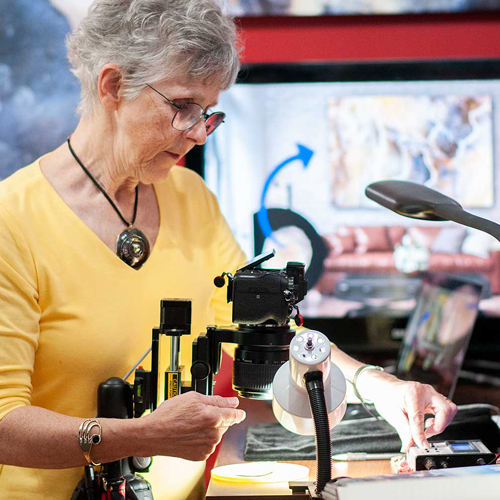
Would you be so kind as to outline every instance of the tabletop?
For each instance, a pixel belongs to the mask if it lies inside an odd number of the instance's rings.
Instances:
[[[243,455],[247,430],[248,426],[260,423],[275,421],[270,402],[245,399],[240,399],[240,408],[245,410],[247,415],[245,421],[228,429],[223,439],[215,466],[219,466],[244,462]],[[277,500],[300,496],[292,493],[287,482],[271,483],[240,483],[211,479],[206,496],[207,500],[228,500],[232,498],[243,500],[257,497],[260,500]],[[373,461],[333,462],[332,469],[332,478],[343,476],[354,477],[360,477],[387,474],[391,473],[391,465],[389,460],[371,460]],[[304,465],[309,468],[309,481],[316,481],[316,461],[291,461],[290,463]]]

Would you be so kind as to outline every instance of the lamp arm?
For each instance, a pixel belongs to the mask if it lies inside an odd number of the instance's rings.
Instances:
[[[434,213],[443,218],[485,232],[489,234],[499,241],[500,241],[500,225],[488,220],[464,211],[460,206],[451,204],[437,204],[434,208]]]
[[[332,478],[332,446],[328,413],[323,382],[323,371],[311,371],[304,374],[304,377],[315,428],[317,464],[317,474],[316,493],[321,493],[326,485]]]

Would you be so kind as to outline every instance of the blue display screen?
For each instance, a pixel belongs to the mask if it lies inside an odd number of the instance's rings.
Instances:
[[[450,443],[450,445],[454,451],[474,451],[474,449],[471,444],[467,443]]]

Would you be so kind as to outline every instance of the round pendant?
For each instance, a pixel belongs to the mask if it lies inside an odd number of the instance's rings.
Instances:
[[[139,230],[133,227],[130,227],[126,229],[118,236],[116,244],[116,252],[117,256],[131,267],[137,270],[143,266],[150,254],[150,247],[146,236]]]

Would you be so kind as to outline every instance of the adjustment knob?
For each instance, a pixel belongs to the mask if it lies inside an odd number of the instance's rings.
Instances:
[[[478,464],[476,465],[486,465],[486,463],[484,459],[483,458],[479,458],[476,463]]]
[[[139,472],[148,472],[148,470],[152,463],[152,458],[150,457],[134,457],[136,456],[132,457],[132,463],[134,468]]]
[[[223,276],[218,276],[214,278],[214,285],[219,288],[222,288],[225,284],[225,280]]]
[[[191,368],[191,372],[193,379],[199,380],[203,380],[207,378],[209,374],[210,370],[209,366],[205,363],[200,361],[194,362]]]

